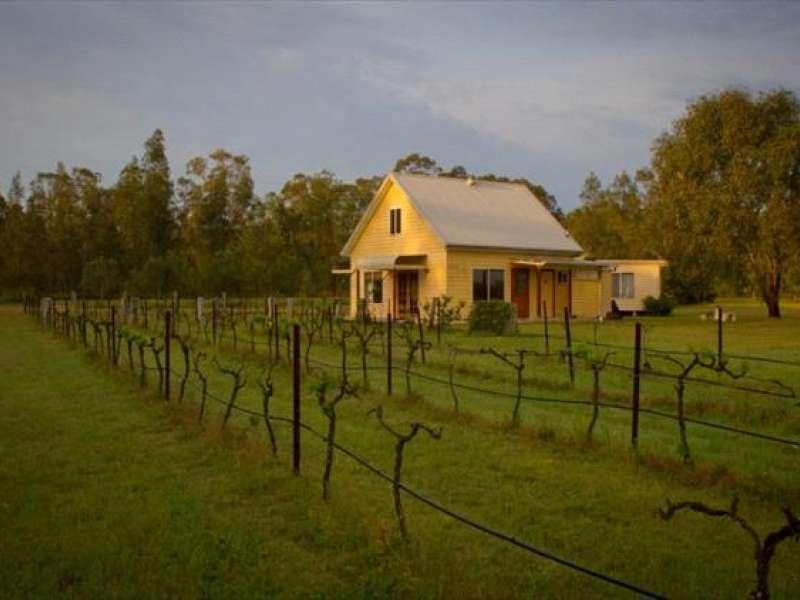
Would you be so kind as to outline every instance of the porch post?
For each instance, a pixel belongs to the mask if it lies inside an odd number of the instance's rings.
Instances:
[[[571,268],[568,272],[568,304],[571,317],[573,313],[573,292],[572,279],[573,271]]]
[[[542,290],[541,279],[541,271],[538,267],[536,270],[537,274],[537,295],[536,299],[537,307],[537,317],[542,317],[542,301],[541,294]]]

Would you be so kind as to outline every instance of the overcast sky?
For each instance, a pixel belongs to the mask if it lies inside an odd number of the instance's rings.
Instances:
[[[577,4],[523,3],[358,4],[112,3],[0,3],[0,185],[5,190],[14,171],[21,170],[26,180],[61,161],[98,170],[109,184],[156,127],[165,130],[173,173],[182,175],[187,159],[221,147],[250,157],[259,194],[277,188],[294,173],[328,169],[345,179],[388,171],[398,157],[417,150],[446,165],[532,178],[553,192],[563,207],[574,207],[586,173],[594,169],[605,181],[621,169],[633,170],[648,163],[650,142],[700,94],[736,85],[759,91],[781,86],[800,92],[800,5],[752,3]]]

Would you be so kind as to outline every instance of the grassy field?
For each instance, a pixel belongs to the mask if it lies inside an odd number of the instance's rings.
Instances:
[[[197,383],[182,405],[155,400],[152,372],[148,387],[136,392],[136,377],[38,329],[33,322],[7,309],[0,316],[0,401],[7,417],[0,421],[0,507],[3,517],[3,594],[10,597],[51,595],[114,596],[523,597],[625,596],[629,594],[476,533],[410,499],[405,499],[411,542],[404,543],[397,532],[389,486],[339,454],[335,462],[331,502],[320,500],[323,446],[306,434],[301,478],[290,476],[289,429],[277,423],[279,457],[269,457],[262,421],[238,412],[225,432],[220,432],[221,406],[213,401],[204,426],[197,426]],[[380,403],[388,421],[400,428],[413,419],[444,428],[440,441],[421,435],[407,447],[404,481],[443,504],[564,557],[671,597],[744,597],[754,584],[751,541],[732,524],[689,513],[665,524],[654,513],[666,500],[694,499],[726,506],[735,493],[742,497],[741,511],[764,533],[781,525],[780,505],[800,506],[798,449],[694,426],[689,431],[695,464],[687,467],[679,461],[675,423],[643,416],[640,453],[629,451],[629,412],[603,409],[593,444],[583,441],[590,408],[525,402],[519,430],[507,427],[513,400],[475,392],[460,393],[462,413],[454,413],[448,387],[414,379],[412,396],[404,397],[403,373],[396,373],[394,397],[383,395],[384,372],[369,372],[374,391],[341,402],[337,440],[389,471],[394,441],[366,412]],[[795,401],[697,384],[686,391],[689,415],[798,440],[800,428]],[[753,303],[725,303],[739,318],[726,326],[726,351],[798,360],[799,309],[793,305],[782,322],[768,322]],[[680,349],[714,346],[715,325],[700,320],[695,306],[666,319],[645,319],[647,347]],[[575,389],[569,387],[564,364],[550,358],[533,360],[526,370],[525,393],[558,398],[586,398],[591,374],[580,367]],[[456,376],[460,382],[510,391],[511,370],[487,357],[459,357]],[[771,582],[774,597],[791,597],[800,584],[797,544],[781,545],[774,560]],[[541,344],[536,323],[511,338],[475,338],[458,331],[447,334],[445,344],[510,349]],[[237,404],[259,411],[261,395],[254,383],[265,360],[228,347],[215,350],[223,363],[242,360],[250,378]],[[631,378],[622,370],[603,372],[604,400],[626,402]],[[671,382],[644,379],[643,406],[671,407]],[[630,345],[633,321],[603,323],[597,333],[600,342]],[[273,415],[290,414],[288,368],[276,368]],[[798,385],[800,369],[750,364],[750,375]],[[326,423],[309,391],[318,372],[307,378],[302,420],[322,431]],[[440,378],[450,362],[446,346],[431,350],[421,371]],[[210,390],[226,398],[231,380],[208,365]],[[322,344],[312,351],[316,361],[337,362],[337,348]],[[593,342],[593,324],[575,323],[574,338]],[[378,348],[369,358],[371,367],[382,364]],[[630,354],[622,350],[613,360],[629,364]]]

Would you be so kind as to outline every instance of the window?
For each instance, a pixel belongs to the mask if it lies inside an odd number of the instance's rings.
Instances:
[[[567,284],[568,282],[568,273],[564,271],[557,271],[557,280],[558,284]]]
[[[492,269],[475,269],[473,272],[473,301],[500,300],[504,300],[504,271]]]
[[[375,303],[383,303],[383,280],[381,272],[367,272],[364,274],[365,284],[365,298],[368,302]]]
[[[612,296],[615,298],[634,298],[634,273],[612,273]]]
[[[401,208],[394,208],[390,210],[390,234],[401,234]]]

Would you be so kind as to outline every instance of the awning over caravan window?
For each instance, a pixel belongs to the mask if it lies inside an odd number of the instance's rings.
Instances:
[[[394,255],[390,256],[367,257],[358,260],[356,264],[357,268],[364,270],[418,270],[426,268],[426,255]]]

